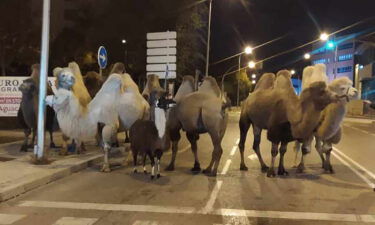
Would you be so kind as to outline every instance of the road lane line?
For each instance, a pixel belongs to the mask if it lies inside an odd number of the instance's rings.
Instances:
[[[369,188],[375,189],[375,184],[373,183],[366,177],[357,170],[351,166],[348,162],[343,159],[338,155],[337,156],[336,152],[332,152],[333,157],[334,156],[351,170],[358,176],[366,183],[371,187]]]
[[[304,212],[274,211],[251,210],[239,209],[231,209],[223,208],[205,212],[202,210],[197,210],[192,207],[155,206],[145,205],[129,205],[115,204],[93,203],[65,202],[41,201],[23,201],[17,206],[26,207],[55,208],[63,209],[86,210],[114,211],[137,212],[167,213],[185,214],[206,215],[229,216],[260,218],[288,219],[293,220],[314,220],[331,221],[352,222],[375,223],[375,215],[369,214],[350,214],[328,213]],[[207,207],[212,207],[213,205]]]
[[[347,125],[343,125],[345,126],[355,130],[359,131],[363,133],[365,133],[372,136],[375,136],[375,134],[372,133],[365,130],[363,130],[359,128],[354,127]]]
[[[238,147],[236,144],[235,147],[234,145],[230,153],[230,156],[234,156],[235,153]]]
[[[26,216],[27,215],[13,214],[0,214],[0,224],[3,225],[8,225],[13,223],[19,220],[20,220]]]
[[[344,153],[337,148],[335,147],[333,147],[334,150],[342,156],[348,160],[362,170],[375,180],[375,174],[365,168],[357,162],[352,159]]]
[[[256,160],[257,159],[257,155],[254,153],[250,155],[247,157],[251,160]]]
[[[238,145],[240,141],[240,139],[239,137],[236,141],[236,145]]]
[[[70,217],[63,217],[61,218],[52,225],[91,225],[98,221],[98,219],[96,218],[88,218]]]
[[[228,159],[225,164],[221,173],[223,175],[225,175],[229,169],[230,165],[232,161],[231,159]]]
[[[212,192],[211,193],[210,197],[205,206],[201,211],[204,215],[205,214],[209,213],[213,211],[213,206],[215,202],[222,185],[223,181],[222,180],[218,180],[216,183],[214,188]]]

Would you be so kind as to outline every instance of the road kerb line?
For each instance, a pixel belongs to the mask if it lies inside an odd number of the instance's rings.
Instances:
[[[373,179],[375,180],[375,174],[365,168],[357,162],[352,159],[349,157],[344,153],[335,147],[333,147],[333,148],[335,152],[340,154],[341,156],[345,158],[350,162],[362,170],[366,173]]]
[[[42,201],[22,201],[17,206],[24,207],[55,208],[59,209],[86,210],[113,211],[136,212],[168,213],[183,214],[207,215],[228,216],[243,217],[262,218],[285,219],[296,220],[300,220],[333,221],[352,222],[375,223],[375,215],[367,214],[346,214],[332,213],[310,212],[299,212],[277,211],[248,210],[242,209],[229,209],[225,208],[212,210],[214,201],[212,200],[206,206],[209,211],[197,210],[192,207],[159,206],[153,205],[130,205],[116,204],[94,203],[64,202]],[[217,190],[218,181],[213,191]],[[210,200],[215,198],[211,195]]]
[[[368,184],[369,187],[373,189],[375,188],[375,184],[373,183],[366,177],[354,168],[346,161],[334,152],[332,152],[332,155],[336,157],[339,161],[345,165],[351,170],[358,176],[367,184]]]

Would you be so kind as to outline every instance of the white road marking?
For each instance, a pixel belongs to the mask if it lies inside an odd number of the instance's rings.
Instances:
[[[230,165],[232,161],[231,159],[228,159],[225,164],[221,173],[223,175],[225,175],[229,169]]]
[[[196,209],[192,207],[175,207],[163,206],[141,205],[137,205],[115,204],[111,204],[89,203],[67,202],[40,201],[24,201],[20,202],[19,206],[32,207],[55,208],[75,209],[92,210],[115,211],[120,211],[143,212],[167,213],[177,213],[192,214]]]
[[[240,139],[239,137],[236,141],[236,146],[237,144],[238,146]]]
[[[96,218],[87,218],[69,217],[63,217],[61,218],[52,225],[92,225],[99,220]]]
[[[6,225],[11,224],[25,217],[27,215],[13,214],[0,214],[0,224],[2,225]]]
[[[345,158],[350,162],[359,168],[366,173],[375,180],[375,174],[365,168],[357,162],[352,159],[345,154],[341,151],[335,147],[333,147],[334,151],[338,153]]]
[[[221,188],[223,182],[222,180],[218,180],[216,183],[214,188],[212,192],[208,201],[205,206],[201,211],[203,214],[207,214],[213,211],[213,206],[216,200],[218,194]]]
[[[349,214],[327,213],[303,212],[273,211],[252,210],[232,209],[217,209],[212,211],[197,210],[191,207],[154,206],[146,205],[132,205],[112,204],[90,203],[66,202],[38,201],[26,201],[20,202],[19,206],[28,207],[57,208],[71,209],[88,210],[117,211],[140,212],[167,213],[192,214],[200,215],[209,214],[207,215],[228,216],[236,216],[243,217],[264,218],[285,219],[298,220],[314,220],[333,221],[352,222],[375,223],[375,215],[367,214]],[[205,208],[210,208],[214,205],[211,197],[208,203]]]
[[[338,155],[337,156],[336,152],[332,152],[332,155],[336,157],[339,161],[345,165],[364,181],[364,182],[368,184],[370,188],[374,189],[375,188],[375,184],[373,183],[366,177],[356,169],[354,168],[347,162]]]
[[[365,133],[372,136],[375,136],[375,134],[367,131],[366,130],[362,130],[362,129],[347,125],[343,125],[345,126],[352,129],[359,131],[363,133]]]
[[[172,223],[163,221],[163,222],[154,221],[148,220],[139,220],[135,221],[132,225],[172,225]]]
[[[257,159],[257,155],[254,153],[250,155],[247,157],[251,160],[256,160]]]
[[[235,153],[238,147],[237,144],[235,147],[234,145],[230,153],[230,156],[233,156]]]

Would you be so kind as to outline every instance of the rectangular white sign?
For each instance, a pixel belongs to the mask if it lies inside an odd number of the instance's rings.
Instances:
[[[147,72],[147,75],[151,74],[155,74],[159,76],[160,79],[165,79],[165,77],[166,73],[164,72]],[[174,71],[169,71],[168,74],[168,79],[175,79],[176,77],[176,72]]]
[[[147,33],[147,40],[152,40],[169,39],[176,39],[177,37],[177,33],[174,31],[170,31],[168,32],[159,32],[151,33]]]
[[[175,63],[176,61],[176,56],[150,56],[152,57],[147,57],[147,62],[148,64],[153,63]]]
[[[176,40],[159,40],[155,41],[147,41],[147,48],[155,48],[172,47],[176,47],[177,43]]]
[[[0,117],[16,117],[20,104],[22,98],[22,94],[19,90],[19,86],[22,84],[23,80],[30,78],[31,77],[11,77],[3,76],[5,77],[0,77]],[[54,77],[48,77],[48,80],[51,80],[53,84],[55,79]]]
[[[149,56],[166,55],[176,55],[177,51],[176,52],[176,48],[172,47],[174,48],[157,48],[147,49],[147,55]]]
[[[149,64],[146,66],[146,70],[149,71],[166,71],[167,69],[167,64]],[[168,66],[168,70],[171,71],[175,71],[176,69],[176,64],[169,64]]]

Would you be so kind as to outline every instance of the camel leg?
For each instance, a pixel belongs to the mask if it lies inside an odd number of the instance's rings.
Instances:
[[[81,154],[82,153],[82,149],[81,149],[83,142],[80,140],[76,139],[76,154]]]
[[[301,149],[301,143],[299,141],[295,141],[294,143],[294,147],[293,147],[295,155],[294,160],[294,165],[293,167],[297,168],[298,166],[298,155]]]
[[[285,169],[284,164],[284,154],[286,153],[287,149],[287,144],[289,143],[285,142],[282,142],[280,146],[279,153],[280,151],[280,158],[278,171],[278,175],[288,175],[288,173]]]
[[[201,171],[200,164],[198,159],[197,146],[197,140],[199,139],[199,135],[194,133],[187,133],[186,135],[191,145],[191,149],[194,155],[194,158],[195,160],[193,168],[190,170],[193,172],[199,172]]]
[[[311,152],[311,145],[313,138],[313,136],[310,137],[302,142],[302,148],[301,146],[302,151],[301,160],[298,166],[297,167],[297,173],[303,173],[305,169],[304,159],[307,154]]]
[[[137,173],[137,160],[138,152],[137,152],[133,150],[132,149],[133,161],[133,167],[134,165],[133,172],[136,173]]]
[[[53,131],[51,130],[49,131],[50,139],[50,148],[56,148],[56,146],[53,139]]]
[[[113,134],[116,133],[117,128],[113,126],[109,125],[105,125],[103,129],[102,134],[104,146],[104,159],[103,166],[101,171],[104,172],[109,172],[111,171],[110,168],[108,156],[111,146],[111,142]]]
[[[68,146],[67,141],[70,139],[65,135],[63,133],[62,138],[63,140],[62,147],[59,152],[60,155],[67,155],[68,151]]]
[[[324,168],[325,163],[325,159],[323,153],[322,144],[322,140],[320,138],[316,137],[315,136],[316,144],[315,142],[315,147],[321,159],[322,163],[322,167],[324,170],[325,166]]]
[[[240,133],[240,139],[238,147],[239,147],[241,159],[240,166],[240,170],[247,171],[248,169],[249,168],[245,165],[244,156],[245,144],[248,130],[250,127],[251,123],[247,117],[245,116],[241,116],[239,123]]]
[[[262,129],[259,128],[255,126],[253,126],[254,140],[253,146],[253,150],[254,150],[257,156],[260,163],[262,173],[263,172],[267,172],[268,168],[269,169],[267,165],[265,163],[262,157],[260,150],[261,135]]]
[[[31,146],[33,149],[34,145],[36,136],[36,128],[33,128],[32,131],[33,132],[32,137],[32,141]]]
[[[334,172],[334,171],[330,162],[330,157],[332,149],[332,144],[327,142],[324,142],[323,147],[323,151],[325,154],[326,158],[324,162],[324,169],[326,173],[330,173],[333,174]]]
[[[28,140],[31,133],[31,129],[30,128],[26,128],[25,130],[24,128],[24,135],[25,135],[23,144],[20,149],[21,152],[27,152],[28,150]]]
[[[128,130],[126,130],[125,133],[125,143],[130,143],[129,134]]]
[[[272,157],[271,161],[271,165],[268,170],[267,173],[267,177],[274,177],[276,176],[274,166],[276,157],[278,153],[278,147],[279,143],[272,143],[271,152]]]
[[[148,157],[149,156],[151,163],[151,180],[153,180],[155,176],[155,159],[153,154],[150,150],[148,153]]]
[[[178,139],[177,141],[173,141],[172,144],[172,155],[170,163],[165,169],[167,171],[174,171],[175,163],[175,161],[178,149]]]
[[[156,158],[156,169],[157,173],[155,174],[157,174],[157,178],[160,178],[161,177],[160,172],[160,162],[162,154],[162,152],[163,151],[159,150],[155,152]]]
[[[143,156],[143,170],[144,174],[147,174],[146,161],[146,159],[147,155],[145,153]]]
[[[221,143],[222,137],[220,137],[214,132],[209,132],[214,148],[212,154],[210,165],[202,172],[209,176],[216,176],[217,174],[218,165],[219,165],[221,157],[223,150],[221,146]]]

